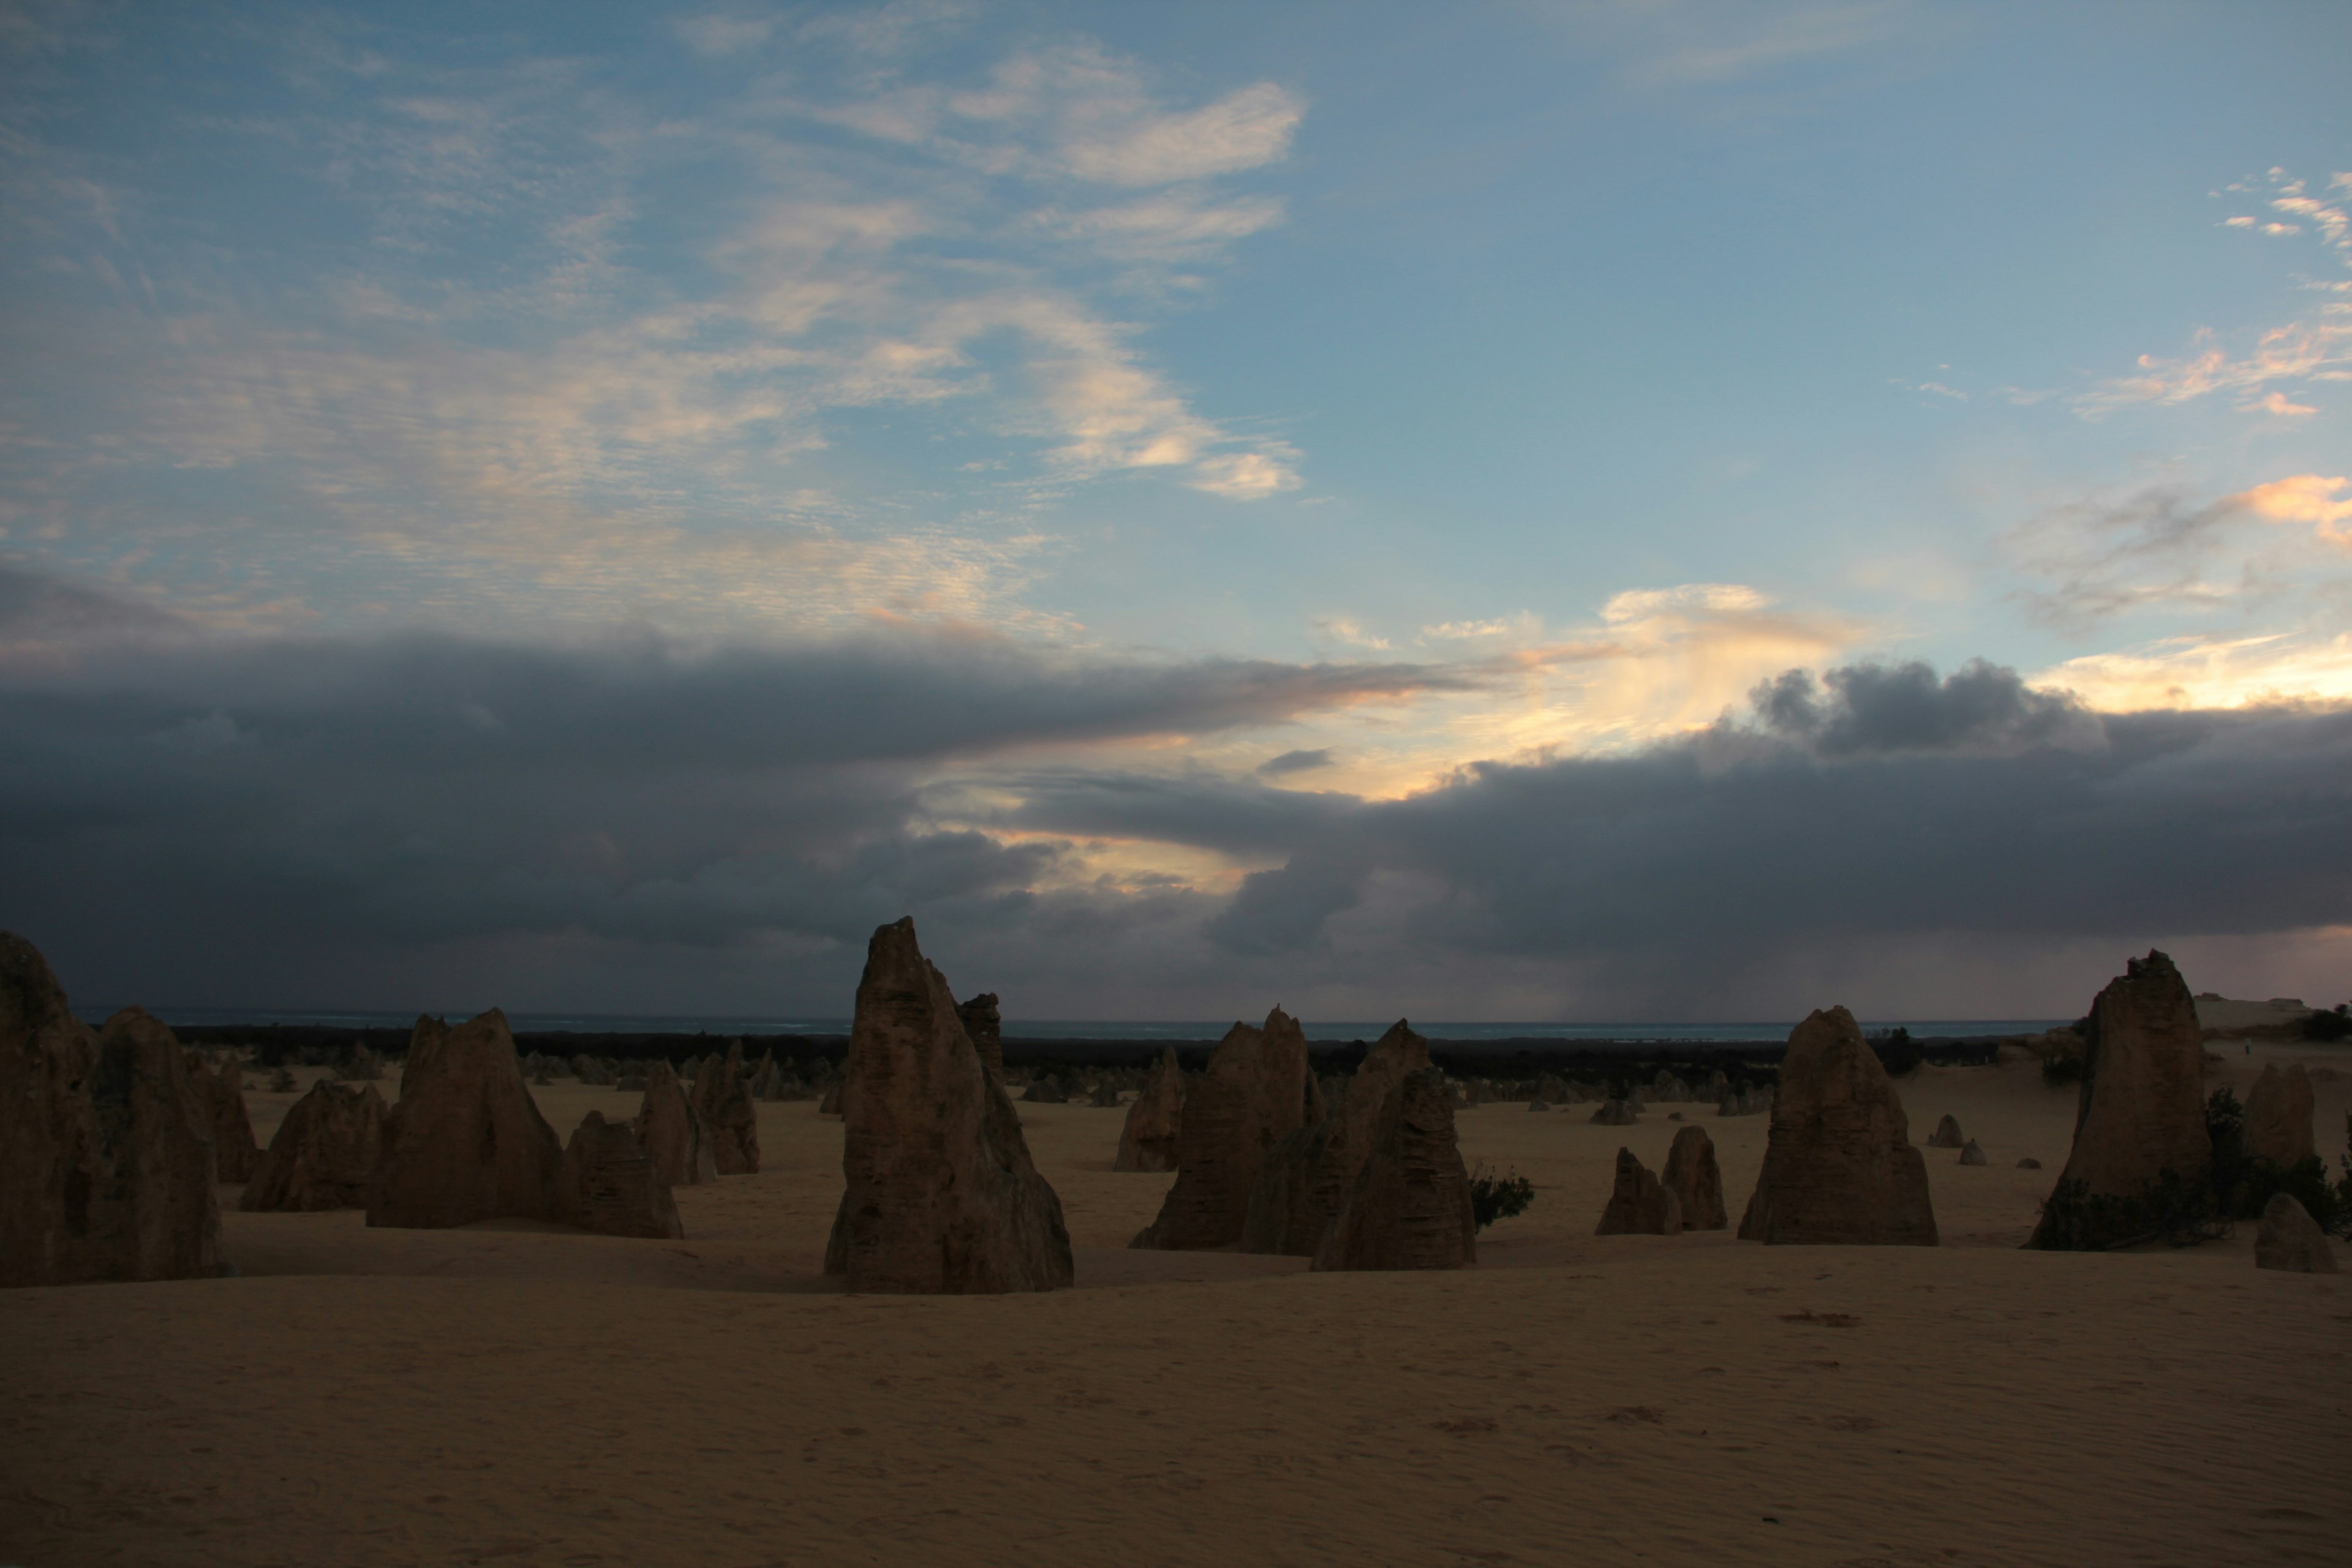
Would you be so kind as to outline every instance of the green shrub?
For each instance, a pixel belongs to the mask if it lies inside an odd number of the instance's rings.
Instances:
[[[1906,1027],[1898,1027],[1878,1032],[1870,1037],[1869,1042],[1888,1075],[1896,1078],[1907,1078],[1917,1070],[1924,1059],[1924,1049],[1913,1041]]]
[[[2135,1196],[2092,1194],[2082,1179],[2062,1180],[2043,1205],[2042,1217],[2029,1245],[2050,1250],[2104,1250],[2161,1238],[2176,1246],[2191,1245],[2226,1234],[2226,1222],[2217,1217],[2212,1190],[2186,1183],[2168,1166]]]
[[[2306,1016],[2302,1026],[2304,1037],[2312,1041],[2333,1042],[2352,1038],[2352,1004],[2339,1004],[2332,1010],[2315,1011]]]
[[[1526,1211],[1534,1200],[1535,1189],[1531,1181],[1514,1171],[1498,1177],[1482,1163],[1471,1175],[1469,1188],[1476,1229],[1483,1230],[1500,1218],[1512,1217]]]

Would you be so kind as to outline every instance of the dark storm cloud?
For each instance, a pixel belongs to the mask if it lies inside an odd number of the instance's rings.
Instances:
[[[1927,664],[1861,665],[1832,669],[1819,685],[1806,670],[1793,669],[1756,688],[1750,698],[1764,727],[1827,757],[1893,752],[2014,752],[2040,746],[2096,746],[2103,739],[2098,721],[2068,694],[2035,691],[2012,670],[1974,659],[1941,682]]]
[[[1269,759],[1254,770],[1260,776],[1272,778],[1301,772],[1312,771],[1329,766],[1333,754],[1327,749],[1289,751]]]

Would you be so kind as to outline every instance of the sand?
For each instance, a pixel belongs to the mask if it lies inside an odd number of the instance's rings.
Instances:
[[[1082,1106],[1021,1106],[1037,1163],[1061,1194],[1077,1251],[1079,1289],[1044,1297],[902,1299],[845,1296],[814,1273],[838,1189],[839,1126],[804,1102],[760,1106],[764,1172],[678,1192],[686,1241],[625,1241],[510,1222],[447,1232],[367,1231],[358,1214],[226,1215],[234,1279],[0,1291],[0,1562],[27,1564],[523,1563],[527,1564],[1755,1563],[1822,1565],[2344,1563],[2352,1525],[2341,1469],[2352,1427],[2352,1279],[2256,1271],[2251,1224],[2207,1247],[2081,1257],[2016,1251],[2068,1147],[2074,1100],[2025,1065],[1922,1071],[1900,1086],[1916,1139],[1949,1110],[1990,1156],[1980,1169],[1928,1151],[1943,1248],[1765,1248],[1719,1233],[1594,1238],[1621,1142],[1657,1167],[1683,1113],[1715,1136],[1735,1225],[1759,1167],[1768,1121],[1664,1104],[1623,1130],[1501,1103],[1460,1116],[1465,1155],[1533,1178],[1535,1207],[1484,1234],[1480,1268],[1441,1275],[1308,1275],[1297,1259],[1126,1252],[1172,1177],[1110,1172],[1121,1113]],[[2260,1046],[2216,1071],[2242,1093],[2269,1058],[2323,1067],[2318,1126],[2332,1160],[2352,1090],[2352,1051]],[[560,1132],[636,1098],[563,1081],[533,1090]],[[294,1095],[249,1096],[265,1142]]]

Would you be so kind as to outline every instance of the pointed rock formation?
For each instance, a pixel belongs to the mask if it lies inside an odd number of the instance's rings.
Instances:
[[[1176,1170],[1186,1083],[1174,1047],[1166,1047],[1148,1081],[1129,1108],[1121,1131],[1114,1170],[1118,1172],[1165,1172]]]
[[[845,1276],[853,1291],[975,1293],[1052,1289],[1071,1285],[1074,1262],[1058,1198],[1033,1164],[1013,1106],[967,1037],[948,984],[919,951],[911,918],[876,930],[859,986],[842,1089],[845,1191],[826,1252],[825,1272]]]
[[[0,1287],[62,1284],[109,1277],[107,1249],[91,1233],[91,1203],[100,1179],[98,1134],[89,1084],[96,1051],[89,1032],[70,1012],[66,996],[39,952],[14,932],[0,934]]]
[[[2276,1063],[2268,1063],[2248,1095],[2244,1108],[2242,1129],[2243,1148],[2247,1156],[2266,1160],[2284,1170],[2315,1155],[2315,1091],[2307,1069],[2299,1062],[2282,1069]]]
[[[669,1184],[626,1122],[607,1122],[599,1110],[590,1110],[564,1151],[562,1199],[558,1219],[598,1234],[646,1238],[678,1239],[685,1234]]]
[[[1710,1137],[1701,1127],[1685,1126],[1676,1132],[1662,1173],[1662,1184],[1677,1201],[1684,1230],[1727,1229],[1727,1216],[1717,1161]]]
[[[1613,1190],[1594,1234],[1602,1236],[1628,1234],[1676,1235],[1684,1228],[1678,1198],[1625,1147],[1621,1146],[1617,1156]]]
[[[381,1156],[387,1106],[372,1083],[352,1088],[322,1078],[289,1110],[239,1199],[238,1207],[245,1212],[314,1212],[366,1206],[372,1175]]]
[[[188,1052],[187,1070],[191,1081],[198,1089],[205,1103],[215,1146],[216,1181],[239,1184],[251,1179],[259,1153],[242,1094],[242,1075],[233,1058],[224,1062],[216,1073],[205,1067],[197,1053]]]
[[[1024,1103],[1066,1104],[1069,1098],[1067,1090],[1058,1079],[1042,1076],[1031,1080],[1026,1086],[1021,1099]]]
[[[984,1066],[1001,1082],[1004,1073],[1002,1047],[1002,1026],[999,996],[992,993],[982,993],[958,1005],[956,1011],[960,1021]]]
[[[669,1186],[707,1184],[715,1181],[719,1173],[715,1151],[700,1115],[667,1062],[656,1059],[648,1067],[643,1098],[631,1127],[638,1143]]]
[[[1955,1117],[1948,1113],[1942,1117],[1927,1141],[1927,1147],[1957,1149],[1961,1148],[1967,1142]]]
[[[1622,1099],[1611,1099],[1602,1102],[1600,1107],[1589,1119],[1590,1123],[1609,1126],[1634,1125],[1640,1118],[1633,1101]]]
[[[1938,1240],[1922,1152],[1909,1142],[1907,1120],[1890,1079],[1847,1008],[1814,1012],[1793,1030],[1783,1061],[1761,1174],[1738,1231],[1739,1237],[1776,1244],[1802,1243],[1936,1246]]]
[[[562,1147],[529,1093],[503,1013],[494,1008],[454,1029],[436,1019],[420,1016],[413,1032],[396,1102],[386,1118],[380,1158],[371,1179],[366,1222],[369,1226],[442,1229],[501,1216],[557,1220],[562,1205]]]
[[[2100,992],[2091,1010],[2083,1052],[2077,1121],[2072,1151],[2029,1247],[2094,1250],[2139,1234],[2143,1196],[2169,1171],[2180,1186],[2201,1189],[2209,1180],[2211,1148],[2206,1124],[2202,1034],[2189,991],[2168,956],[2153,950]]]
[[[1097,1080],[1090,1094],[1090,1107],[1100,1109],[1117,1109],[1120,1103],[1119,1091],[1115,1082],[1107,1077]]]
[[[165,1025],[133,1006],[110,1016],[94,1040],[86,1082],[95,1142],[85,1208],[89,1271],[79,1278],[139,1280],[208,1278],[219,1274],[219,1213],[208,1093],[188,1072],[186,1055]]]
[[[1372,1133],[1370,1152],[1339,1216],[1328,1229],[1310,1267],[1316,1270],[1432,1269],[1461,1268],[1475,1262],[1475,1223],[1469,1194],[1469,1180],[1456,1145],[1452,1102],[1441,1073],[1429,1069],[1408,1073],[1390,1092]]]
[[[692,1101],[707,1132],[719,1174],[748,1174],[759,1172],[761,1160],[756,1108],[742,1070],[741,1042],[732,1040],[724,1058],[714,1055],[704,1062],[693,1084]]]
[[[1975,1139],[1968,1139],[1962,1150],[1958,1163],[1964,1166],[1986,1166],[1989,1163],[1987,1157]]]
[[[1277,1005],[1261,1028],[1236,1023],[1215,1049],[1202,1076],[1189,1085],[1179,1139],[1178,1174],[1155,1221],[1129,1244],[1138,1248],[1212,1249],[1231,1246],[1244,1239],[1253,1192],[1274,1147],[1303,1126],[1307,1057],[1305,1037],[1297,1022]]]
[[[1370,1155],[1389,1097],[1407,1075],[1431,1068],[1427,1041],[1401,1018],[1371,1047],[1341,1093],[1337,1110],[1318,1124],[1302,1127],[1270,1151],[1252,1192],[1242,1240],[1244,1251],[1312,1258],[1353,1191],[1356,1180]]]
[[[841,1080],[836,1079],[827,1085],[819,1100],[818,1112],[819,1116],[838,1117],[842,1115],[842,1102],[843,1086]]]
[[[2274,1193],[2265,1205],[2256,1242],[2257,1268],[2309,1273],[2336,1273],[2340,1270],[2327,1237],[2299,1201],[2288,1193]]]

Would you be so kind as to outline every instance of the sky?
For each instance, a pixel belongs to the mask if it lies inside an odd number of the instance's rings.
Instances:
[[[2131,952],[2164,946],[2200,990],[2344,1001],[2352,979],[2352,7],[2305,5],[1523,0],[1178,5],[84,5],[0,0],[0,913],[42,948],[79,1003],[842,1016],[874,926],[908,914],[958,994],[996,990],[1009,1017],[1620,1020],[1774,1020],[1841,1002],[1871,1017],[2072,1017]]]

